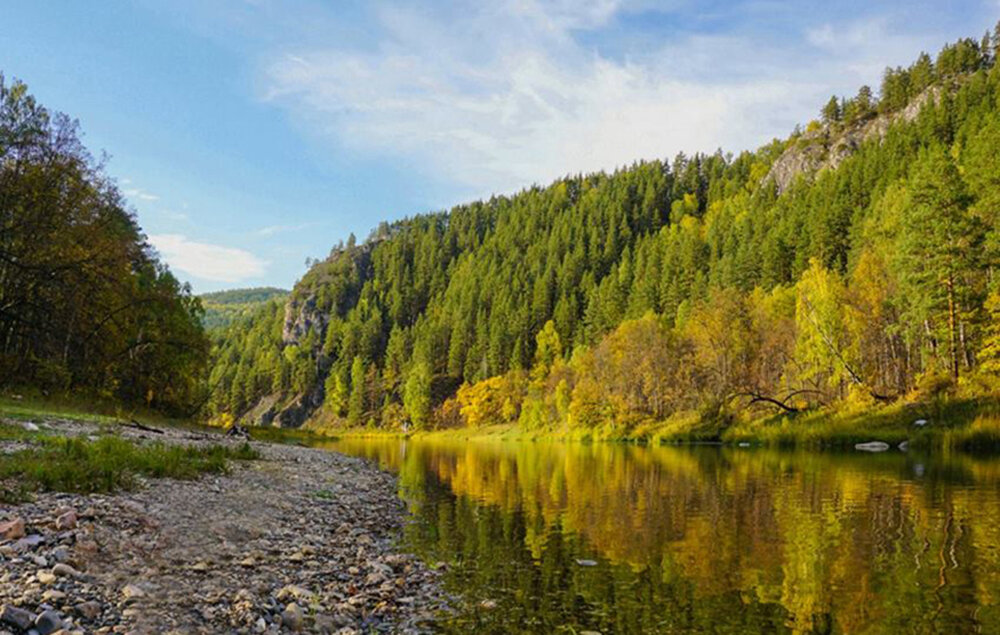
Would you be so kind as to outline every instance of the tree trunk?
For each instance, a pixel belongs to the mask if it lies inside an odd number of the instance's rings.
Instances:
[[[951,369],[953,378],[958,381],[959,375],[959,361],[957,347],[956,322],[956,311],[954,293],[954,283],[953,274],[949,273],[946,283],[948,298],[948,303],[949,317],[948,321],[949,335],[949,344],[951,360]]]

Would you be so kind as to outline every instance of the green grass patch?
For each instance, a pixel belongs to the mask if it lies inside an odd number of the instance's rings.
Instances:
[[[247,443],[234,447],[218,445],[206,447],[185,447],[160,443],[142,444],[111,436],[91,441],[86,439],[48,437],[37,440],[37,447],[0,456],[0,502],[18,502],[34,491],[55,491],[85,494],[135,489],[139,483],[138,476],[192,480],[205,473],[226,473],[230,460],[254,460],[261,456]]]

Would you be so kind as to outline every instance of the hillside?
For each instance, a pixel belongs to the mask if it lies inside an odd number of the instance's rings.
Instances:
[[[230,325],[239,318],[249,316],[261,305],[271,300],[279,300],[290,293],[286,290],[270,287],[259,287],[257,288],[235,289],[202,294],[199,296],[204,310],[203,323],[207,331],[219,331]]]
[[[752,152],[686,156],[640,163],[616,172],[566,177],[550,185],[380,226],[364,243],[340,245],[306,274],[285,301],[273,301],[228,328],[214,352],[210,414],[229,413],[256,424],[427,428],[514,423],[524,429],[589,430],[604,434],[641,434],[644,429],[721,428],[738,419],[843,404],[864,408],[913,396],[988,390],[1000,361],[999,297],[994,287],[1000,171],[1000,74],[995,65],[998,36],[965,40],[946,46],[934,60],[924,54],[908,69],[887,69],[879,94],[864,86],[850,99],[833,98],[804,130]]]

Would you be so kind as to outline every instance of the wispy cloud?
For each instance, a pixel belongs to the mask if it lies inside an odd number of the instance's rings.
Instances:
[[[171,268],[204,280],[229,283],[235,283],[262,276],[265,272],[268,263],[246,250],[213,244],[194,241],[181,234],[156,234],[148,236],[149,242],[154,246]]]
[[[159,196],[138,188],[130,188],[123,191],[126,197],[143,201],[150,202],[160,200]]]
[[[458,183],[478,194],[511,190],[571,173],[615,168],[638,159],[671,156],[677,152],[751,149],[814,115],[830,88],[857,86],[876,77],[888,62],[915,57],[914,39],[893,34],[888,21],[876,16],[844,25],[804,26],[794,40],[681,31],[648,49],[613,57],[581,43],[578,32],[601,29],[623,12],[643,10],[643,3],[607,0],[599,2],[511,0],[502,3],[466,4],[444,16],[395,6],[378,11],[380,35],[377,48],[365,50],[293,46],[265,66],[266,98],[285,106],[316,130],[355,152],[395,157],[446,182]]]
[[[260,236],[269,237],[278,234],[301,231],[307,229],[319,226],[321,224],[317,222],[307,222],[291,225],[274,225],[268,226],[258,229],[255,233]]]

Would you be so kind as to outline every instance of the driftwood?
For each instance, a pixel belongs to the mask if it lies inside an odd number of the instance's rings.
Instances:
[[[797,413],[802,410],[787,403],[794,397],[800,394],[813,393],[823,395],[822,391],[807,389],[801,389],[790,392],[783,398],[765,395],[758,391],[754,391],[739,393],[735,396],[750,397],[748,404],[765,403],[773,405],[778,407],[787,413]]]
[[[162,434],[166,433],[163,430],[148,426],[141,423],[133,419],[129,421],[124,421],[119,423],[124,426],[133,428],[147,432],[158,434]]]

